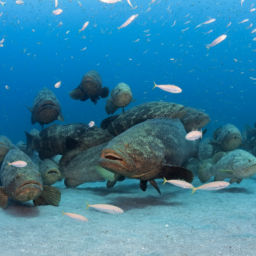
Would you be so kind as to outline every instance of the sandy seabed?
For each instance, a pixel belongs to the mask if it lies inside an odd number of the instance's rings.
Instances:
[[[233,184],[228,188],[221,191],[198,191],[192,195],[190,190],[184,190],[169,184],[163,185],[158,181],[163,195],[159,195],[150,185],[146,192],[140,191],[138,180],[126,180],[117,184],[113,189],[106,189],[104,183],[88,183],[75,189],[67,189],[62,182],[55,184],[61,189],[62,197],[60,207],[46,206],[34,207],[30,203],[23,205],[12,203],[4,210],[0,209],[0,256],[21,256],[25,255],[34,256],[118,256],[207,256],[223,255],[228,256],[256,256],[256,179],[252,178],[243,181],[239,184]],[[100,203],[109,203],[123,208],[125,212],[120,215],[112,215],[96,211],[92,209],[86,209],[86,202],[91,204]],[[62,214],[63,211],[81,214],[88,218],[88,222],[83,222],[72,219]],[[194,180],[194,184],[199,184],[198,180]]]

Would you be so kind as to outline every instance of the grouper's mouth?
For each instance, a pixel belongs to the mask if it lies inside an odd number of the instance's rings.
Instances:
[[[19,201],[24,202],[31,200],[33,200],[39,196],[42,192],[43,188],[41,183],[34,181],[26,181],[15,190],[15,194],[14,196],[15,200]]]
[[[100,163],[101,166],[112,171],[123,175],[127,175],[128,164],[127,163],[124,158],[120,154],[113,150],[109,149],[104,149],[101,154]]]

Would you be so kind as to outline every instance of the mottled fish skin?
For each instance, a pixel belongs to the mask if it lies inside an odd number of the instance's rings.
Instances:
[[[106,104],[105,109],[108,114],[113,114],[117,109],[121,107],[123,108],[127,106],[132,100],[132,93],[130,88],[128,84],[121,82],[123,83],[119,83],[111,92],[111,95],[109,99],[107,100]]]
[[[106,143],[105,143],[90,148],[81,152],[76,156],[65,166],[61,166],[61,172],[63,175],[65,179],[65,185],[68,187],[77,187],[77,186],[86,182],[89,182],[104,181],[104,179],[96,170],[97,166],[99,165],[99,161],[102,149],[106,146]]]
[[[107,128],[110,133],[114,135],[118,135],[129,128],[137,124],[145,121],[149,119],[157,119],[161,118],[166,119],[173,119],[177,118],[181,120],[187,132],[188,132],[194,129],[200,129],[207,124],[210,120],[208,115],[203,112],[193,108],[183,106],[179,104],[167,102],[149,102],[134,107],[128,110],[120,115],[108,124]]]
[[[23,152],[17,148],[9,150],[2,164],[0,171],[0,179],[5,192],[8,196],[8,198],[22,202],[32,200],[38,197],[41,193],[43,189],[43,182],[37,165],[35,165],[29,157]],[[15,167],[7,164],[18,159],[27,162],[27,166],[20,168]]]
[[[251,177],[252,176],[256,174],[256,157],[250,153],[244,150],[240,149],[236,149],[227,153],[222,157],[211,167],[210,172],[215,178],[215,180],[220,181],[229,178],[231,183],[235,182],[239,183],[242,179]]]
[[[241,133],[237,127],[232,124],[226,124],[218,128],[214,131],[212,144],[216,146],[216,147],[220,147],[220,150],[225,151],[231,151],[237,148],[241,145],[242,141],[242,137]]]
[[[64,155],[68,152],[75,150],[75,154],[72,154],[72,157],[78,153],[91,147],[105,142],[111,139],[113,137],[107,131],[97,127],[90,127],[84,124],[68,124],[66,125],[53,125],[44,129],[40,132],[39,136],[34,137],[28,134],[27,134],[27,146],[32,148],[38,152],[41,159],[49,158],[59,154]],[[67,157],[66,163],[70,160],[70,157]]]
[[[32,106],[31,113],[32,113],[31,120],[32,124],[36,123],[37,122],[41,124],[41,125],[46,124],[48,124],[56,120],[60,120],[63,121],[63,117],[61,113],[61,109],[60,104],[54,93],[50,90],[46,88],[44,88],[39,92],[34,101],[33,108]]]
[[[183,125],[179,119],[151,119],[134,126],[112,139],[102,151],[100,162],[101,166],[112,171],[125,176],[142,180],[150,180],[162,177],[163,166],[182,166],[184,162],[197,153],[198,146],[198,142],[192,142],[185,139],[186,132]]]
[[[98,72],[93,70],[88,72],[83,76],[83,77],[81,82],[78,87],[73,90],[70,92],[70,96],[72,99],[84,101],[90,98],[92,102],[96,104],[100,97],[104,98],[108,96],[110,90],[106,87],[102,87],[102,83],[101,78]]]

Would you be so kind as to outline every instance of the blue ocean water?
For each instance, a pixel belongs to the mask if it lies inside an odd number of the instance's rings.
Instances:
[[[39,128],[38,124],[31,126],[31,115],[27,107],[32,106],[34,98],[43,87],[52,89],[61,103],[65,123],[83,122],[87,123],[93,119],[98,126],[107,115],[104,109],[107,99],[102,99],[95,105],[89,100],[83,102],[72,100],[68,93],[78,85],[83,75],[90,70],[97,70],[102,77],[103,85],[112,89],[120,82],[125,82],[130,85],[135,100],[129,107],[145,102],[162,100],[202,109],[211,116],[211,123],[207,126],[210,132],[222,124],[232,123],[243,129],[245,124],[255,123],[254,111],[256,88],[255,56],[256,48],[255,34],[251,33],[255,27],[256,13],[250,11],[255,6],[255,1],[245,0],[242,5],[240,0],[215,1],[211,0],[205,1],[159,0],[153,1],[131,0],[134,10],[124,0],[115,4],[106,4],[96,0],[59,0],[59,7],[64,11],[59,16],[53,15],[54,1],[32,0],[24,0],[24,4],[19,5],[13,0],[6,0],[4,4],[0,4],[0,40],[4,39],[3,47],[0,47],[0,134],[6,135],[14,142],[25,139],[24,132],[34,127]],[[176,84],[184,90],[181,94],[175,95],[156,89],[152,90],[154,81],[161,84]],[[205,46],[222,34],[227,34],[227,39],[208,50]],[[130,25],[122,29],[116,29],[133,14],[140,14]],[[195,28],[199,24],[211,18],[216,18],[215,22]],[[83,32],[78,32],[86,20],[90,24]],[[63,81],[59,89],[53,88],[56,81]],[[239,23],[245,19],[250,19],[244,23]]]

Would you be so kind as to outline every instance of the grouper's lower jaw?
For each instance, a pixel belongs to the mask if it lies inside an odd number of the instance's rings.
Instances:
[[[44,185],[51,185],[58,181],[59,180],[61,180],[62,176],[59,170],[57,169],[51,169],[49,170],[45,173],[42,175]]]
[[[42,184],[41,184],[37,182],[26,182],[17,188],[14,195],[14,199],[21,202],[25,202],[30,200],[34,200],[36,198],[41,194],[43,189]]]

